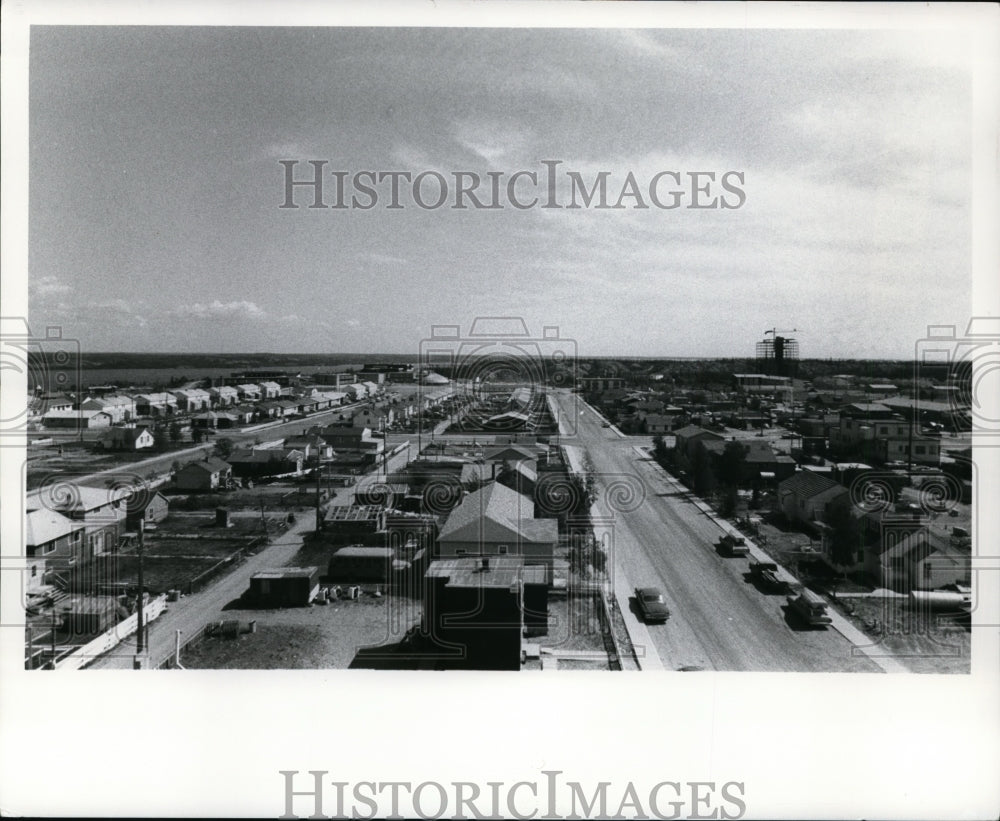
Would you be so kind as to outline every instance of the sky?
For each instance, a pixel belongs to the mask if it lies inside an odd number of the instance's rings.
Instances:
[[[750,356],[767,328],[795,329],[802,357],[906,358],[931,324],[964,324],[971,313],[970,215],[972,96],[967,41],[944,32],[722,30],[115,27],[33,27],[30,58],[29,317],[33,326],[57,325],[89,351],[417,352],[436,324],[459,325],[465,334],[479,316],[521,316],[533,337],[554,325],[580,356]],[[532,171],[544,178],[543,160],[558,160],[559,194],[566,205],[570,170],[589,186],[605,170],[612,204],[630,172],[648,209],[629,196],[620,208],[454,209],[454,174]],[[299,208],[285,208],[283,160],[297,160],[296,179],[312,175],[308,160],[325,160],[324,172],[347,171],[347,201],[355,171],[436,171],[449,181],[449,200],[441,208],[419,208],[404,181],[399,208],[388,208],[388,183],[378,184],[379,202],[373,208],[307,208],[312,195],[300,186],[294,193]],[[717,174],[705,198],[739,202],[718,185],[723,172],[741,172],[739,208],[692,208],[691,171]],[[663,170],[679,173],[682,207],[667,210],[649,203],[648,182]],[[520,201],[546,194],[521,180]],[[334,176],[327,176],[323,199],[332,203]]]

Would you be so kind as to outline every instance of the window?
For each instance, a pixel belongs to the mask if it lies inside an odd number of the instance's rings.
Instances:
[[[888,433],[888,426],[879,426],[879,433],[883,435],[887,435]]]
[[[916,447],[915,445],[915,452],[920,455],[926,454],[925,453],[925,446],[921,445],[917,445]]]
[[[498,547],[498,552],[500,555],[504,555],[508,553],[508,545],[504,544],[500,544]]]
[[[458,556],[462,556],[467,555],[467,550],[465,549],[456,549],[455,554]]]
[[[932,565],[930,562],[926,562],[923,566],[923,575],[925,580],[929,580],[932,575]]]

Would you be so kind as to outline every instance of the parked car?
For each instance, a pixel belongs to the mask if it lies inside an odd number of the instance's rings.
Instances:
[[[779,592],[783,592],[787,590],[789,586],[788,581],[781,577],[779,569],[776,563],[772,562],[758,561],[751,561],[749,565],[749,570],[751,578],[758,580],[764,587]]]
[[[828,615],[826,602],[817,594],[810,590],[803,588],[798,595],[791,595],[787,597],[789,609],[811,627],[824,627],[832,623],[832,618]]]
[[[741,536],[735,536],[727,533],[720,538],[718,544],[720,550],[724,555],[734,557],[741,556],[745,556],[749,554],[749,548],[746,543],[745,538]]]
[[[666,622],[670,614],[663,595],[659,588],[653,587],[635,588],[636,601],[641,614],[646,622]]]

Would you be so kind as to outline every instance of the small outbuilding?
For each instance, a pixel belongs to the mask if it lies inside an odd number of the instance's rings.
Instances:
[[[245,599],[256,607],[299,607],[308,605],[319,592],[320,571],[318,567],[312,567],[264,569],[252,575]]]

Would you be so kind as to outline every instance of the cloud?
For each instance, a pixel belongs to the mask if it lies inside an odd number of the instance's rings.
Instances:
[[[216,319],[263,319],[267,313],[255,303],[248,301],[235,301],[226,303],[216,300],[210,303],[194,303],[177,307],[174,312],[178,315],[203,319],[209,318]]]

